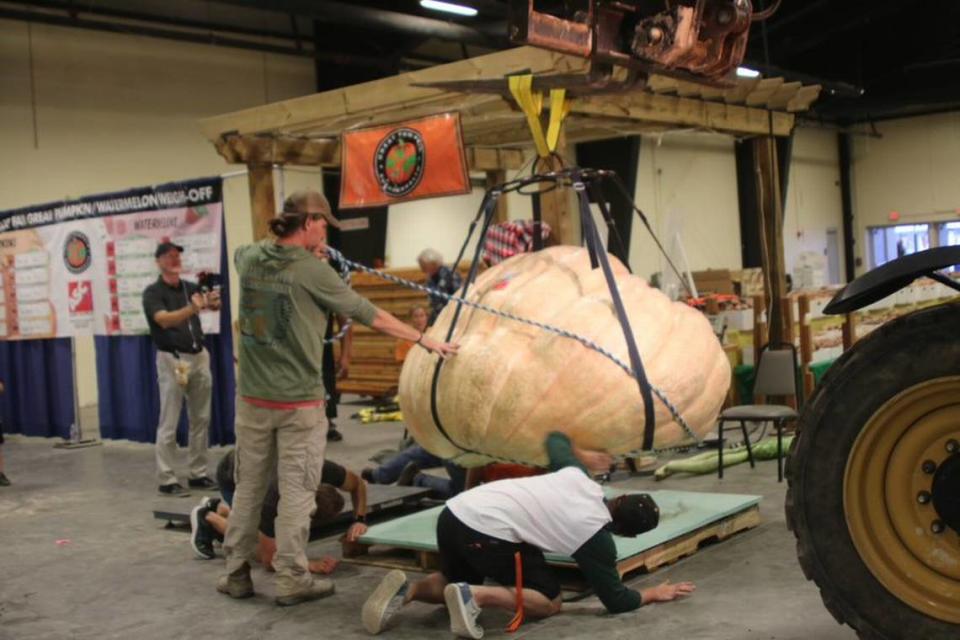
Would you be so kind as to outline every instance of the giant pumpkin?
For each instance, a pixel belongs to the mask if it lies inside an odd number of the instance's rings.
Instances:
[[[443,364],[437,386],[437,410],[443,429],[438,428],[431,411],[431,386],[438,357],[416,347],[405,360],[399,383],[399,399],[408,428],[418,442],[434,454],[471,467],[497,458],[541,465],[546,463],[543,440],[551,430],[566,432],[578,445],[620,454],[637,450],[642,442],[644,422],[643,402],[636,381],[613,361],[574,340],[480,310],[463,307],[452,340],[460,344],[460,353]],[[701,435],[711,428],[730,385],[730,365],[705,316],[684,304],[673,302],[610,256],[610,261],[649,380],[667,396],[693,430]],[[563,245],[513,257],[482,273],[468,291],[468,299],[570,331],[595,341],[625,362],[629,362],[626,343],[601,269],[592,269],[586,249]],[[655,447],[671,446],[687,438],[664,404],[655,398],[656,420]],[[444,340],[453,319],[456,303],[449,303],[427,335]]]

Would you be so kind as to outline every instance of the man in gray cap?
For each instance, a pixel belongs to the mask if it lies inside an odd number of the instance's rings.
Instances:
[[[177,450],[176,432],[183,401],[186,396],[189,422],[189,487],[206,490],[215,489],[217,484],[207,476],[208,427],[210,420],[212,383],[209,354],[204,348],[199,313],[205,309],[218,310],[221,304],[219,291],[204,292],[197,284],[181,278],[183,246],[165,240],[156,247],[155,256],[160,272],[158,279],[143,291],[143,305],[152,338],[157,348],[156,362],[161,406],[156,436],[156,454],[160,495],[187,497],[190,492],[179,483],[173,468]]]

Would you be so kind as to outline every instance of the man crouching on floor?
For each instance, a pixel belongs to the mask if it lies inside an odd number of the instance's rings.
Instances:
[[[648,494],[628,494],[605,500],[602,488],[590,478],[587,468],[600,471],[608,469],[612,459],[605,453],[577,448],[565,435],[554,432],[545,441],[551,473],[533,477],[492,482],[467,491],[448,501],[437,522],[437,540],[442,570],[410,584],[401,570],[388,573],[363,606],[361,619],[367,631],[377,635],[400,608],[413,600],[447,605],[452,630],[458,637],[480,639],[484,630],[475,622],[483,606],[518,611],[514,620],[518,625],[525,613],[534,617],[548,617],[561,611],[561,586],[545,560],[544,551],[571,556],[605,607],[612,613],[631,611],[647,603],[670,601],[695,591],[693,583],[665,584],[638,592],[625,586],[618,575],[616,550],[612,534],[633,537],[657,527],[660,509]],[[487,578],[503,586],[483,585]]]

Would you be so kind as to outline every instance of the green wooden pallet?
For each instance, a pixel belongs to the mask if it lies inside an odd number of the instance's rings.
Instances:
[[[649,492],[661,508],[661,524],[652,531],[635,538],[615,537],[618,557],[618,567],[622,575],[642,569],[651,571],[696,552],[704,544],[721,540],[759,524],[759,496],[730,494],[717,494],[665,490]],[[436,533],[436,521],[443,507],[437,507],[375,525],[356,544],[344,543],[344,558],[349,562],[426,571],[438,568]],[[571,558],[557,554],[546,554],[548,562],[558,567],[569,568],[576,566]],[[608,497],[628,492],[606,488]]]

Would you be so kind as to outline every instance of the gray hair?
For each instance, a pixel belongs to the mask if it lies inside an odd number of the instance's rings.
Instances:
[[[416,260],[420,263],[442,265],[443,263],[443,257],[436,249],[428,248],[420,252]]]

